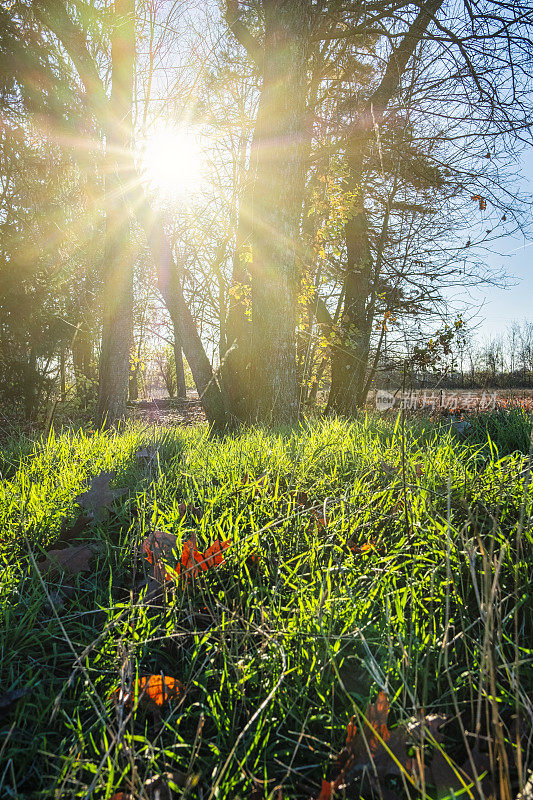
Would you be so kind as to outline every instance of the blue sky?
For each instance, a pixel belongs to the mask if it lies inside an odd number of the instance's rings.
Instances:
[[[513,236],[504,237],[497,243],[498,253],[491,254],[488,259],[489,266],[498,269],[503,268],[508,275],[514,276],[513,285],[506,289],[500,289],[492,287],[485,287],[472,293],[472,299],[480,303],[480,311],[474,323],[479,322],[478,335],[483,337],[498,334],[513,320],[533,319],[533,231],[531,231],[528,238]],[[523,189],[533,195],[533,148],[529,148],[522,156]]]

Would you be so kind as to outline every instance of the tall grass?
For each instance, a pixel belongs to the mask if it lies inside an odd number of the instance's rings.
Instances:
[[[210,438],[204,428],[152,430],[135,425],[117,434],[53,434],[36,445],[22,440],[2,451],[0,502],[2,573],[0,580],[1,625],[0,684],[2,692],[26,687],[29,691],[0,718],[0,798],[109,797],[121,789],[148,798],[150,779],[171,772],[180,797],[250,798],[252,787],[265,780],[265,796],[281,787],[283,798],[314,797],[343,741],[348,718],[384,688],[391,700],[391,726],[421,710],[448,714],[444,747],[452,761],[479,747],[490,756],[490,776],[499,796],[515,796],[531,769],[533,627],[531,477],[522,453],[501,454],[488,439],[468,445],[427,425],[367,418],[350,424],[334,420],[306,425],[295,431],[253,430],[222,439]],[[101,544],[91,573],[42,579],[34,565],[42,550],[52,546],[66,520],[74,520],[79,511],[74,501],[90,476],[110,467],[116,471],[115,485],[129,490],[107,522],[85,530],[81,538]],[[154,529],[175,533],[182,542],[195,531],[200,548],[219,538],[233,540],[225,564],[155,603],[146,599],[139,542]],[[115,703],[112,692],[138,675],[159,673],[179,678],[186,686],[186,697],[155,715]],[[418,788],[392,777],[387,789],[417,797],[447,796],[427,784]],[[302,491],[328,523],[321,526],[296,500]],[[158,453],[147,465],[135,457],[139,448],[154,444]],[[204,510],[201,521],[180,514],[180,501]],[[355,555],[346,544],[372,542],[373,548]]]

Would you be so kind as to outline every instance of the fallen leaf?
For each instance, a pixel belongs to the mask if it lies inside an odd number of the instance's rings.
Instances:
[[[388,698],[385,692],[380,691],[376,703],[370,705],[366,713],[367,722],[371,725],[372,732],[368,743],[372,754],[375,754],[382,745],[381,741],[377,738],[374,732],[375,731],[383,741],[388,742],[390,739],[390,733],[387,727],[387,720],[389,712],[389,703]]]
[[[112,693],[112,698],[127,706],[131,706],[137,693],[138,704],[148,708],[155,708],[159,709],[171,701],[182,699],[185,693],[183,685],[175,678],[164,675],[150,675],[152,676],[138,678],[136,683],[135,690],[125,691],[121,687]]]
[[[490,776],[490,761],[488,755],[474,748],[471,752],[471,760],[467,758],[461,767],[447,760],[439,750],[434,754],[428,771],[427,780],[440,793],[460,792],[466,786],[470,787],[470,793],[477,800],[495,800],[496,795]],[[477,790],[475,774],[479,782],[481,793]]]
[[[183,502],[178,505],[178,512],[181,517],[185,517],[189,512],[193,518],[197,521],[201,519],[204,513],[202,509],[200,508],[184,502]]]
[[[204,553],[196,549],[196,538],[193,537],[184,543],[180,561],[176,567],[176,571],[178,575],[186,573],[192,577],[198,576],[199,570],[206,571],[210,568],[221,565],[224,562],[223,551],[231,545],[231,540],[224,541],[216,540]]]
[[[150,446],[139,449],[135,454],[138,460],[148,463],[157,458],[158,453],[158,449],[154,446]]]
[[[404,513],[405,509],[405,506],[403,498],[400,498],[395,504],[392,508],[392,512],[395,514],[399,514]]]
[[[162,558],[169,560],[176,559],[174,554],[177,548],[177,537],[173,534],[157,530],[143,540],[142,545],[143,555],[150,564],[153,564],[155,560]]]
[[[348,782],[369,769],[379,778],[389,775],[400,775],[403,769],[408,772],[408,761],[407,746],[408,734],[406,726],[400,726],[392,731],[388,731],[387,720],[389,709],[389,701],[385,692],[380,691],[377,702],[369,705],[362,721],[363,729],[360,730],[355,717],[351,718],[347,728],[346,745],[339,755],[336,765],[339,774],[333,783],[335,787]]]
[[[87,572],[91,569],[89,563],[94,554],[94,550],[85,545],[80,545],[61,549],[48,551],[47,557],[44,560],[37,562],[37,567],[42,574],[52,571],[56,573],[65,571],[75,575],[81,572]]]
[[[327,529],[328,521],[324,515],[313,509],[309,511],[316,523],[318,531],[324,531]]]
[[[295,502],[297,505],[304,506],[304,507],[308,505],[310,501],[307,493],[302,491],[298,491],[296,494],[295,498]]]
[[[361,544],[355,542],[354,540],[350,539],[346,543],[353,555],[357,555],[369,552],[375,552],[381,555],[385,553],[385,549],[381,546],[376,543],[375,540],[370,540]]]
[[[395,467],[389,464],[389,463],[382,459],[380,462],[380,469],[388,475],[391,475],[396,474],[397,471]]]
[[[18,689],[14,689],[0,696],[0,714],[5,714],[24,696],[32,692],[32,688],[28,687],[23,687]]]
[[[60,534],[55,543],[56,544],[60,542],[69,542],[79,536],[91,522],[90,518],[84,515],[80,515],[69,528],[68,521],[64,520],[62,522]]]
[[[155,531],[142,541],[142,547],[143,556],[152,566],[150,577],[160,584],[167,580],[171,580],[171,575],[167,573],[165,563],[175,564],[177,556],[177,536],[163,531]]]
[[[223,541],[215,540],[209,548],[204,553],[204,558],[203,562],[200,562],[200,566],[203,570],[220,565],[224,562],[223,551],[229,547],[232,542],[229,540]]]
[[[408,723],[407,729],[410,737],[421,743],[424,737],[427,738],[429,734],[430,739],[440,743],[444,738],[441,730],[443,725],[448,721],[448,716],[441,714],[430,714],[419,718]]]
[[[194,534],[183,544],[180,556],[176,559],[176,536],[162,531],[156,531],[142,542],[143,555],[152,566],[152,577],[161,582],[172,579],[173,573],[168,571],[167,567],[174,571],[178,576],[191,577],[198,575],[200,570],[204,572],[211,568],[219,566],[224,562],[223,551],[230,546],[231,541],[225,541],[215,540],[205,552],[198,551],[196,538]]]
[[[106,519],[115,500],[126,493],[128,489],[110,489],[109,484],[115,475],[115,471],[107,471],[94,476],[91,481],[90,488],[76,498],[76,502],[86,510],[92,522],[100,522]]]
[[[332,790],[333,783],[323,779],[322,781],[320,794],[318,796],[317,800],[328,800],[331,798],[333,789]]]

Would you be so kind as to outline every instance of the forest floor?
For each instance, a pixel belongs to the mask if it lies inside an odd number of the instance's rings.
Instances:
[[[70,798],[248,800],[304,798],[515,798],[533,767],[533,590],[531,578],[533,490],[529,452],[531,423],[524,411],[486,416],[463,442],[448,428],[420,419],[368,416],[351,423],[328,419],[277,432],[255,429],[222,438],[209,437],[206,425],[170,426],[131,422],[119,433],[68,431],[36,441],[20,436],[0,449],[0,798]]]
[[[149,425],[191,425],[206,421],[204,410],[196,392],[187,391],[187,399],[182,400],[171,398],[144,400],[129,404],[129,415],[132,420],[143,422]]]

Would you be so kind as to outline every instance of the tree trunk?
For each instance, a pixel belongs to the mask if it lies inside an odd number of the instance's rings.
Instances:
[[[91,395],[95,377],[92,364],[93,352],[93,344],[90,330],[86,324],[82,321],[79,326],[73,339],[71,348],[76,391],[76,394],[82,408],[87,409],[90,403]]]
[[[128,397],[129,401],[134,402],[138,400],[139,394],[139,367],[137,363],[132,370],[131,368],[129,375],[128,392]]]
[[[62,403],[64,403],[66,399],[66,359],[65,346],[61,343],[60,350],[60,398]]]
[[[251,237],[250,212],[253,196],[252,192],[246,192],[240,208],[236,247],[233,259],[232,281],[229,296],[228,312],[226,322],[226,339],[228,350],[223,359],[222,376],[231,414],[235,420],[243,422],[250,418],[251,413],[250,402],[251,322],[247,313],[247,306],[251,298],[251,278],[248,268],[250,266],[248,256],[251,250]]]
[[[285,3],[265,3],[265,23],[263,83],[253,139],[250,166],[253,187],[252,222],[252,383],[254,416],[257,420],[280,423],[290,423],[296,420],[298,412],[298,394],[296,362],[297,295],[300,271],[298,256],[301,246],[300,228],[310,136],[307,123],[307,99],[308,19],[310,7],[305,0],[293,0]]]
[[[345,296],[343,310],[339,324],[339,329],[333,338],[331,363],[332,381],[327,410],[344,415],[351,415],[360,403],[364,385],[370,345],[371,323],[368,318],[366,305],[370,294],[372,273],[372,262],[368,239],[366,220],[363,209],[352,217],[345,225],[347,260],[344,282]]]
[[[182,293],[170,244],[159,216],[143,203],[140,209],[140,220],[144,227],[157,270],[158,286],[165,303],[175,329],[178,333],[182,348],[192,373],[196,387],[209,423],[217,430],[224,430],[227,423],[226,402],[222,389],[213,370],[204,348],[193,318]]]
[[[176,377],[176,395],[178,399],[186,399],[186,390],[184,366],[180,334],[178,327],[174,324],[174,353]]]
[[[39,377],[37,367],[37,360],[35,346],[31,345],[27,363],[24,370],[23,391],[24,416],[27,421],[32,421],[37,403],[37,388],[39,381]]]
[[[104,290],[102,342],[100,360],[97,420],[100,425],[111,426],[125,416],[128,387],[133,315],[133,252],[131,247],[127,190],[132,174],[131,133],[135,28],[134,0],[115,0],[115,24],[111,40],[112,82],[110,109],[113,119],[107,131],[106,158],[108,169],[106,184],[106,237],[104,257]]]

